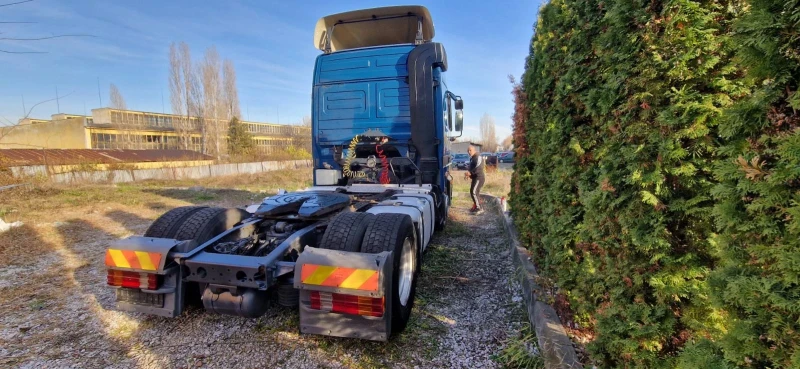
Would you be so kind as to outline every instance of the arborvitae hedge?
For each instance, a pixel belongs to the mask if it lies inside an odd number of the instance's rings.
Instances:
[[[595,333],[589,349],[593,359],[603,367],[727,367],[735,364],[753,367],[800,367],[800,142],[800,95],[795,95],[800,60],[798,0],[708,1],[648,1],[553,0],[541,9],[518,99],[524,99],[523,119],[515,119],[516,146],[526,146],[526,153],[518,153],[511,204],[518,227],[534,253],[542,275],[551,279],[567,297],[577,321]]]
[[[719,341],[727,360],[741,366],[800,368],[800,114],[800,96],[797,92],[800,75],[800,0],[752,0],[748,13],[735,23],[733,40],[737,46],[737,61],[747,70],[747,78],[756,88],[753,93],[725,113],[719,132],[722,139],[714,172],[717,183],[712,192],[715,202],[714,215],[719,231],[719,263],[710,278],[714,299],[727,313],[726,326],[727,332]]]

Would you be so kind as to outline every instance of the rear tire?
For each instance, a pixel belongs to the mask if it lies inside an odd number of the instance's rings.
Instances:
[[[180,240],[195,240],[198,246],[232,227],[243,220],[249,217],[249,213],[240,209],[229,209],[213,207],[199,210],[187,218],[178,229],[175,235],[175,239]],[[191,250],[179,250],[179,252],[187,252]]]
[[[407,214],[386,213],[377,215],[375,220],[368,228],[361,247],[361,253],[379,253],[385,251],[393,251],[392,280],[392,304],[391,308],[392,314],[392,335],[398,334],[404,330],[408,322],[413,307],[419,263],[419,246],[417,242],[413,221]]]
[[[187,218],[179,227],[174,238],[178,240],[194,240],[197,247],[232,227],[243,220],[249,217],[249,213],[240,209],[230,209],[211,207],[197,211]],[[185,286],[185,294],[184,301],[189,304],[195,306],[202,307],[202,290],[200,285],[195,282],[187,282]],[[178,249],[177,252],[187,252],[192,250],[186,249]]]
[[[173,238],[178,230],[186,219],[198,211],[208,207],[203,206],[185,206],[172,209],[162,215],[153,222],[144,234],[144,237],[167,238]]]
[[[332,250],[355,252],[360,250],[367,229],[376,218],[375,214],[358,212],[346,212],[335,216],[327,227],[320,243],[320,248]]]

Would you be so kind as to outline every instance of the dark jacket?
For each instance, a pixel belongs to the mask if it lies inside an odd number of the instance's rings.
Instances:
[[[468,169],[470,173],[472,178],[485,178],[485,160],[479,153],[475,153],[470,159],[469,169]]]

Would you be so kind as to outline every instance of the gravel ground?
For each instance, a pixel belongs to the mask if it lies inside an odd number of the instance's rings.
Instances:
[[[496,358],[525,330],[523,303],[518,286],[513,279],[513,268],[500,218],[491,211],[478,217],[467,214],[468,200],[463,196],[456,198],[446,232],[436,235],[424,258],[417,293],[416,306],[407,330],[389,343],[382,343],[302,335],[298,334],[298,314],[292,309],[277,309],[258,319],[248,319],[210,314],[200,310],[191,310],[179,318],[169,319],[115,311],[113,290],[105,286],[104,249],[114,239],[144,232],[153,216],[164,209],[145,212],[97,211],[59,214],[64,221],[30,224],[11,231],[20,243],[15,247],[3,246],[19,255],[4,255],[10,262],[0,266],[0,293],[4,300],[0,312],[0,367],[45,368],[79,367],[83,368],[246,367],[295,368],[491,368],[500,366]],[[14,261],[33,257],[33,262]]]

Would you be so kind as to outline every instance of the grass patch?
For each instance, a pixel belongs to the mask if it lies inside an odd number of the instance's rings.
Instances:
[[[526,323],[520,331],[505,342],[505,346],[501,352],[493,356],[493,359],[504,368],[515,369],[531,369],[544,368],[544,361],[540,354],[536,336],[530,325]]]
[[[508,197],[510,191],[511,177],[513,172],[510,170],[499,170],[491,172],[487,172],[485,182],[481,192],[494,195],[499,197],[504,196]],[[464,171],[452,172],[453,178],[453,191],[458,192],[463,192],[469,194],[471,182],[469,179],[464,179],[463,175]]]
[[[469,228],[462,223],[453,221],[448,221],[447,225],[444,231],[444,237],[454,237],[469,236],[470,233]]]
[[[215,199],[216,197],[214,194],[210,193],[200,193],[196,195],[193,198],[195,202],[199,202],[208,201]]]
[[[0,218],[6,217],[8,215],[15,211],[12,207],[4,206],[0,206]]]

